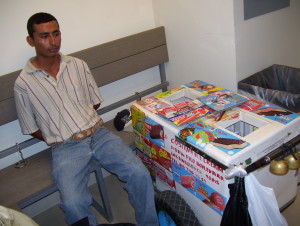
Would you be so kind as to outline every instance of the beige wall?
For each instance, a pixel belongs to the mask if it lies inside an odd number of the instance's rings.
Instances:
[[[148,29],[153,27],[154,23],[151,0],[90,0],[86,1],[82,0],[53,0],[49,1],[31,0],[22,1],[16,0],[0,0],[0,25],[1,29],[0,44],[1,53],[5,52],[5,58],[1,56],[0,63],[0,75],[16,70],[21,69],[24,65],[28,57],[34,55],[33,49],[26,44],[25,39],[27,35],[26,24],[29,17],[34,13],[43,11],[53,14],[58,20],[60,24],[62,32],[62,51],[66,54],[80,50],[98,44]]]
[[[164,25],[166,28],[166,32],[169,49],[170,61],[167,67],[167,71],[168,79],[173,87],[196,79],[203,80],[232,90],[236,89],[236,70],[235,48],[233,3],[232,0],[191,0],[187,1],[179,0],[153,0],[153,8],[156,25]]]
[[[153,8],[156,25],[162,25],[166,26],[166,30],[168,42],[170,58],[170,62],[167,66],[167,73],[169,81],[173,87],[188,81],[199,79],[233,90],[237,90],[237,83],[242,79],[273,64],[282,64],[300,68],[300,31],[299,27],[300,21],[300,0],[290,0],[290,7],[279,10],[257,17],[244,21],[244,16],[243,1],[239,0],[191,0],[187,1],[179,0],[153,0]]]
[[[238,0],[234,0],[235,28],[236,61],[237,69],[237,79],[238,81],[249,76],[250,75],[274,64],[281,64],[290,66],[300,68],[300,46],[299,42],[300,38],[300,0],[290,0],[290,7],[279,10],[257,17],[244,21],[243,8],[243,1]]]

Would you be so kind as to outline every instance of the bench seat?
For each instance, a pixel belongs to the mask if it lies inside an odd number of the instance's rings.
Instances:
[[[22,168],[15,168],[15,165],[12,165],[0,171],[1,190],[0,195],[0,204],[6,207],[8,207],[19,211],[35,201],[37,201],[58,190],[57,189],[53,182],[51,174],[51,152],[50,148],[33,155],[27,159],[27,165]],[[109,129],[115,134],[119,136],[123,139],[124,143],[131,147],[135,146],[134,145],[134,135],[132,132],[118,131],[114,128],[113,121],[112,119],[104,124],[105,127]],[[97,167],[95,166],[91,168],[91,172],[95,171]]]

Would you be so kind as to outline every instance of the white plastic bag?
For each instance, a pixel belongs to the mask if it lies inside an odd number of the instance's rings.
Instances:
[[[286,220],[282,215],[279,210],[279,208],[273,189],[268,187],[262,186],[256,178],[254,174],[250,174],[245,177],[245,188],[248,200],[248,211],[250,215],[253,226],[287,226],[288,224]]]
[[[0,206],[0,226],[39,226],[38,224],[26,215],[18,211],[9,208],[3,207],[5,206]]]

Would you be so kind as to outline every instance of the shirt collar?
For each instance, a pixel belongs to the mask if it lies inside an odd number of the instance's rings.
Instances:
[[[24,69],[26,73],[31,74],[35,73],[33,72],[41,71],[41,69],[37,69],[31,62],[33,59],[33,57],[28,60]],[[60,51],[59,53],[61,57],[61,66],[65,66],[71,61],[71,57],[69,56],[63,55]]]

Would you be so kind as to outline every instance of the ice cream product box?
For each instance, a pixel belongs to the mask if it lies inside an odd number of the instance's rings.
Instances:
[[[226,89],[218,91],[217,91],[216,91],[210,94],[199,97],[200,101],[211,108],[217,111],[220,111],[228,109],[241,104],[249,100],[246,98],[242,96],[230,91]]]
[[[167,170],[171,172],[172,170],[171,156],[170,153],[163,148],[159,146],[152,142],[151,147],[151,157],[153,160],[153,161],[157,163]]]
[[[155,167],[156,179],[156,183],[158,186],[159,182],[160,182],[164,184],[167,188],[171,190],[175,190],[175,182],[173,178],[173,174],[169,171],[156,162],[154,162]]]
[[[185,84],[184,85],[184,86],[194,90],[200,92],[204,95],[206,95],[213,92],[220,90],[223,90],[224,88],[214,86],[216,85],[210,84],[208,83],[200,80],[196,80],[189,83]]]
[[[172,173],[171,174],[172,169],[170,168],[171,166],[171,161],[169,158],[170,163],[168,165],[167,163],[167,168],[162,165],[160,161],[155,161],[158,159],[151,157],[150,157],[146,154],[138,149],[136,149],[136,153],[137,155],[142,161],[150,173],[152,180],[154,185],[157,186],[161,187],[161,183],[162,184],[167,188],[173,190],[175,190],[175,184]]]
[[[270,105],[265,105],[261,107],[254,111],[257,115],[261,115],[265,117],[266,118],[276,121],[283,124],[287,124],[299,117],[298,115],[289,111]]]
[[[165,102],[164,102],[157,98],[153,96],[152,97],[148,97],[141,100],[136,103],[142,106],[146,109],[153,113],[157,113],[158,109],[161,109],[171,107],[171,105]]]
[[[146,167],[150,173],[153,183],[155,184],[156,178],[156,176],[155,165],[150,157],[144,153],[137,149],[136,150],[135,149],[136,153],[136,154],[141,160]]]
[[[218,111],[225,110],[240,104],[248,100],[248,99],[230,91],[196,79],[195,81],[151,97],[144,98],[136,103],[151,112],[160,115],[178,126],[188,123],[208,114]]]
[[[143,135],[145,135],[145,114],[142,110],[137,107],[133,105],[131,107],[132,125],[135,130],[139,132]]]
[[[152,119],[152,118],[148,116],[136,106],[133,105],[131,108],[132,120],[132,124],[134,129],[142,135],[141,139],[140,140],[146,139],[150,140],[158,145],[163,147],[164,145],[164,130],[163,126],[156,121]],[[142,145],[139,142],[138,145]]]
[[[197,177],[196,177],[177,164],[177,163],[173,162],[173,176],[175,181],[180,184],[185,188],[192,194],[197,198],[203,201],[208,207],[212,209],[220,215],[223,215],[224,210],[228,199],[228,197],[225,197],[207,184]]]
[[[163,189],[173,189],[184,198],[204,225],[218,225],[222,217],[224,207],[228,201],[229,195],[228,185],[234,181],[226,179],[225,170],[233,165],[248,165],[264,157],[300,134],[300,120],[299,115],[290,112],[254,99],[250,99],[243,96],[198,80],[149,98],[142,103],[134,103],[133,108],[133,125],[137,127],[136,131],[140,134],[136,141],[138,147],[142,148],[143,135],[150,143],[150,158],[157,167],[155,172],[156,184],[164,184]],[[193,109],[204,107],[210,110],[192,119],[176,125],[171,119],[181,114],[187,114]],[[269,171],[264,168],[256,174],[261,178],[262,183],[270,178]],[[283,197],[280,189],[279,199],[281,207],[289,202],[292,195]],[[277,187],[277,180],[273,176],[271,181],[268,185]],[[168,178],[170,173],[173,175],[174,187]],[[289,172],[288,181],[293,180],[293,175]],[[158,153],[163,162],[157,158]],[[215,94],[219,94],[217,100]],[[145,150],[149,150],[145,144]],[[162,105],[159,101],[166,103]],[[209,102],[215,105],[210,106]],[[175,111],[177,115],[172,115]],[[171,166],[172,170],[167,170]]]
[[[148,139],[144,136],[135,131],[135,135],[136,139],[135,138],[136,148],[139,150],[149,157],[152,161],[156,162],[169,171],[173,170],[172,169],[171,162],[171,157],[169,152],[165,150],[162,146],[160,146]]]
[[[197,147],[201,149],[205,149],[208,144],[214,145],[215,147],[228,154],[228,155],[232,155],[240,151],[249,145],[249,143],[230,133],[224,130],[218,128],[214,128],[209,126],[202,122],[198,121],[199,122],[187,124],[189,125],[178,133],[180,138]]]
[[[257,160],[273,149],[296,136],[300,133],[299,119],[299,115],[290,112],[254,99],[250,99],[228,90],[220,88],[208,83],[198,80],[192,82],[154,96],[153,100],[159,100],[169,104],[167,108],[158,108],[154,111],[141,107],[150,113],[152,120],[158,121],[154,118],[159,117],[177,126],[180,132],[176,136],[185,144],[194,148],[213,159],[217,160],[223,165],[248,163]],[[195,109],[201,109],[200,114],[187,118]],[[166,123],[160,123],[161,127],[157,126],[157,130],[162,132]],[[148,126],[146,122],[144,129],[145,134],[149,134]],[[161,144],[156,142],[157,145],[164,145],[163,138]],[[147,121],[151,124],[151,120],[145,119]],[[148,139],[152,138],[146,135]]]
[[[212,112],[214,110],[203,104],[199,99],[202,95],[200,92],[196,92],[190,89],[184,87],[177,90],[177,91],[167,95],[163,96],[162,100],[167,103],[169,106],[157,109],[158,114],[162,116],[178,126],[182,125],[186,123],[194,120],[200,117]]]

